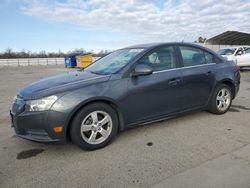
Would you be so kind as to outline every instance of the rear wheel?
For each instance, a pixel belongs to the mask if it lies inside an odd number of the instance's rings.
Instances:
[[[225,114],[223,113],[227,112],[231,105],[232,101],[232,93],[231,89],[228,85],[224,84],[220,84],[222,85],[217,86],[213,95],[210,102],[210,106],[209,111],[216,114]]]
[[[104,103],[97,102],[99,103],[93,103],[86,106],[78,112],[72,122],[70,132],[71,138],[74,143],[83,149],[92,150],[100,148],[105,146],[110,143],[110,141],[114,138],[117,133],[118,127],[118,119],[116,113],[112,107]]]

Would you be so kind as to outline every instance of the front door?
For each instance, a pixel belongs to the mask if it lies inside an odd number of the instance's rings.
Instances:
[[[138,63],[149,65],[153,70],[153,74],[149,75],[132,77],[130,78],[128,86],[128,94],[130,107],[129,111],[130,123],[152,119],[168,114],[175,112],[180,110],[181,100],[181,76],[180,72],[177,68],[177,64],[174,47],[161,47],[151,51],[142,58]]]

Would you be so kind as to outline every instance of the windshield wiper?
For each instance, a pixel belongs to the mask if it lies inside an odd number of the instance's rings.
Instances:
[[[100,72],[96,71],[90,71],[91,73],[99,75],[104,75]]]

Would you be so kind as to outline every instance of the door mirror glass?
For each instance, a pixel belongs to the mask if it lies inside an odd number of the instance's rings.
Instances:
[[[132,76],[136,76],[147,75],[152,74],[153,71],[151,67],[147,65],[143,64],[139,64],[141,63],[137,64],[133,72],[132,71]]]

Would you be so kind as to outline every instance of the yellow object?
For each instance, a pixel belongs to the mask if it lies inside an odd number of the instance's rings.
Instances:
[[[85,68],[90,65],[93,61],[92,54],[82,54],[84,55],[80,55],[76,56],[77,66],[79,68]]]
[[[63,127],[61,126],[57,127],[52,128],[54,129],[54,132],[58,133],[63,131]]]

